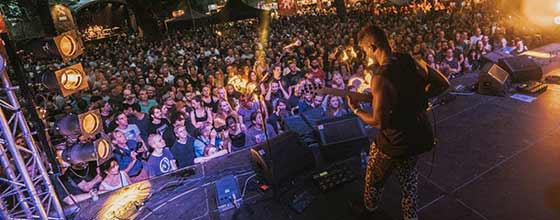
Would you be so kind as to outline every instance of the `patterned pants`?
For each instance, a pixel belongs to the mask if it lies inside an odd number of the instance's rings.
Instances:
[[[397,172],[398,178],[401,188],[402,193],[401,204],[403,212],[403,216],[405,220],[417,220],[417,196],[418,174],[416,167],[417,157],[413,157],[404,159],[391,159],[391,157],[383,153],[373,144],[372,144],[367,165],[365,180],[364,199],[365,208],[371,211],[377,209],[379,203],[382,195],[384,184],[393,171]]]

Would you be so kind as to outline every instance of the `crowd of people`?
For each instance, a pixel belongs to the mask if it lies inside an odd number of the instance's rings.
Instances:
[[[492,1],[483,1],[479,4],[457,5],[448,3],[433,5],[427,3],[398,6],[379,5],[357,9],[343,17],[336,16],[333,10],[300,9],[299,15],[292,17],[282,17],[272,20],[269,27],[263,27],[256,19],[185,30],[169,31],[161,41],[147,42],[137,35],[123,35],[112,40],[87,44],[85,54],[79,59],[88,73],[89,89],[68,97],[52,94],[47,98],[50,115],[78,114],[90,110],[99,109],[103,119],[104,130],[112,139],[114,157],[99,167],[93,162],[88,165],[77,166],[61,161],[66,169],[63,182],[68,189],[64,201],[69,204],[96,196],[96,190],[107,191],[191,165],[208,161],[220,156],[252,146],[287,131],[284,119],[314,109],[321,111],[324,118],[341,117],[350,114],[345,98],[328,95],[317,95],[303,90],[304,85],[310,84],[367,93],[368,74],[374,61],[367,59],[356,43],[355,35],[364,24],[376,24],[387,32],[394,51],[409,53],[441,71],[450,78],[467,73],[476,72],[482,65],[482,55],[495,51],[517,55],[527,50],[526,41],[531,45],[539,45],[538,41],[514,29],[506,14],[498,13]],[[25,65],[29,71],[38,74],[48,68],[55,70],[62,66],[52,61],[38,61],[29,56]],[[58,151],[63,152],[63,143]]]

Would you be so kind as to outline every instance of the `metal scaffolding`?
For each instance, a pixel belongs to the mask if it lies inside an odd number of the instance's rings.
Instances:
[[[50,179],[44,158],[44,151],[40,151],[33,137],[15,92],[20,88],[12,86],[5,67],[5,61],[0,57],[0,76],[2,83],[2,87],[0,91],[0,130],[1,134],[0,145],[0,163],[3,173],[0,177],[0,219],[64,219],[64,213],[56,193]],[[24,144],[16,145],[16,139],[21,137],[24,141]],[[33,112],[36,109],[26,109]]]

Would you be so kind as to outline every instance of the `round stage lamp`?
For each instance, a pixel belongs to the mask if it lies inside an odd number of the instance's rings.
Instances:
[[[102,118],[98,110],[93,110],[79,115],[69,114],[58,120],[56,124],[56,128],[61,135],[65,136],[76,137],[80,135],[87,137],[91,137],[103,132]]]
[[[58,54],[62,59],[65,63],[83,54],[83,44],[79,36],[75,30],[69,31],[61,34],[61,35],[55,37],[54,40]]]
[[[560,25],[560,16],[556,16],[554,19],[554,23],[557,25]]]
[[[101,160],[105,160],[108,159],[111,154],[111,145],[109,140],[105,139],[100,139],[97,143],[96,145],[98,160],[103,159]]]
[[[89,133],[93,132],[98,129],[99,118],[95,115],[93,114],[89,114],[85,116],[83,122],[83,128],[85,132]]]
[[[72,68],[66,68],[61,70],[60,80],[61,86],[65,89],[70,90],[74,90],[80,87],[84,80],[84,76],[77,70]]]
[[[70,35],[65,35],[61,37],[60,42],[60,49],[59,47],[62,56],[65,56],[70,57],[75,55],[77,51],[77,47],[78,47],[76,40]]]
[[[79,121],[81,134],[87,137],[90,137],[95,135],[103,131],[102,120],[99,110],[93,110],[79,115],[78,118]]]

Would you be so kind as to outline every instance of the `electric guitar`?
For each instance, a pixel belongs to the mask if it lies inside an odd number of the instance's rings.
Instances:
[[[336,96],[345,97],[344,98],[348,96],[349,97],[354,101],[359,102],[371,102],[372,100],[372,95],[363,93],[353,92],[348,90],[331,88],[325,87],[324,86],[315,84],[308,83],[303,86],[302,90],[302,94],[306,94],[310,93],[315,95],[319,94],[320,95],[327,95],[327,94]]]

